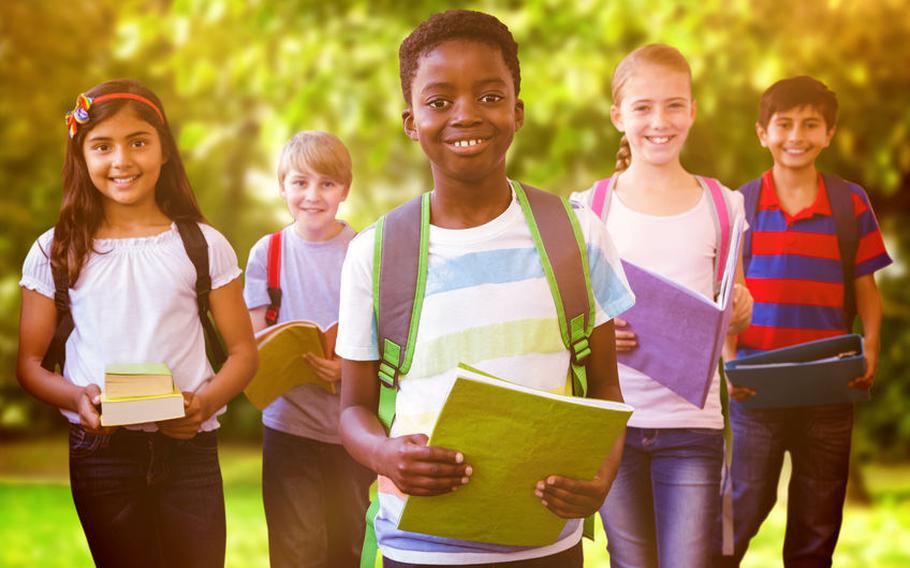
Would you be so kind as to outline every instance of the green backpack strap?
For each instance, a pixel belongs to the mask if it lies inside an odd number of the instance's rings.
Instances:
[[[555,305],[563,343],[570,352],[573,381],[573,395],[584,397],[587,393],[586,361],[591,352],[588,341],[594,327],[595,307],[585,242],[576,216],[567,200],[553,194],[522,184],[511,182],[541,260]]]
[[[429,231],[429,214],[430,194],[426,193],[395,209],[377,221],[375,228],[373,279],[373,302],[380,358],[378,377],[381,384],[380,394],[379,417],[385,428],[390,429],[394,416],[399,377],[408,372],[412,361],[426,284]]]

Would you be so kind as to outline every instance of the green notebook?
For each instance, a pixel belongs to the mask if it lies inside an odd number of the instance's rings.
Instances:
[[[556,542],[567,521],[547,510],[534,494],[536,483],[552,474],[581,479],[593,479],[616,439],[623,431],[633,409],[623,403],[551,394],[504,381],[462,365],[430,437],[429,445],[460,450],[473,468],[471,481],[454,493],[430,497],[408,496],[398,529],[449,538],[518,546],[543,546]]]

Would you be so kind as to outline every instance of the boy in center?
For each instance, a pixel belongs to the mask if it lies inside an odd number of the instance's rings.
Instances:
[[[517,45],[507,27],[491,15],[455,9],[432,16],[413,31],[400,46],[401,87],[407,107],[402,114],[406,136],[419,143],[430,164],[434,182],[430,203],[429,247],[426,289],[411,368],[399,380],[395,419],[388,435],[376,415],[379,395],[377,331],[373,308],[374,227],[367,228],[352,241],[343,267],[337,352],[342,358],[342,440],[355,459],[379,473],[379,509],[373,524],[385,567],[508,563],[516,567],[582,567],[582,518],[597,511],[607,493],[619,463],[622,440],[617,441],[594,480],[576,480],[553,475],[524,490],[535,494],[541,505],[569,521],[557,541],[541,547],[519,547],[457,540],[398,530],[397,525],[406,495],[440,496],[470,482],[473,471],[457,448],[427,447],[427,439],[461,362],[540,390],[570,394],[570,352],[563,346],[554,300],[511,181],[506,175],[506,153],[524,118]],[[596,309],[587,368],[588,396],[619,401],[612,318],[634,303],[612,243],[601,222],[587,209],[573,210],[584,236]]]

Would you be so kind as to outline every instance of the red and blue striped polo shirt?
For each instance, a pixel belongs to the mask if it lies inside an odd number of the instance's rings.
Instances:
[[[752,325],[738,337],[738,357],[844,334],[844,280],[834,219],[822,176],[818,175],[819,189],[814,204],[791,216],[782,209],[770,170],[762,176],[762,183],[752,235],[752,258],[746,274],[746,284],[754,299]],[[851,185],[852,197],[859,239],[855,262],[856,278],[870,274],[890,264],[892,260],[886,251],[880,230],[866,193],[860,187]]]

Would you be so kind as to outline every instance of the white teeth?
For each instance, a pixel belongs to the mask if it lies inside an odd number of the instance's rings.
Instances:
[[[115,183],[121,184],[125,184],[130,183],[135,180],[138,176],[131,176],[129,177],[118,177],[112,178]]]
[[[647,138],[653,143],[658,144],[664,144],[668,142],[669,142],[670,138],[669,136],[663,136],[659,137],[651,137]]]
[[[790,154],[800,155],[805,153],[808,151],[805,149],[785,149],[784,151],[789,154]]]
[[[481,143],[483,141],[480,139],[473,139],[469,140],[461,140],[454,142],[454,146],[459,147],[469,147],[474,146]]]

